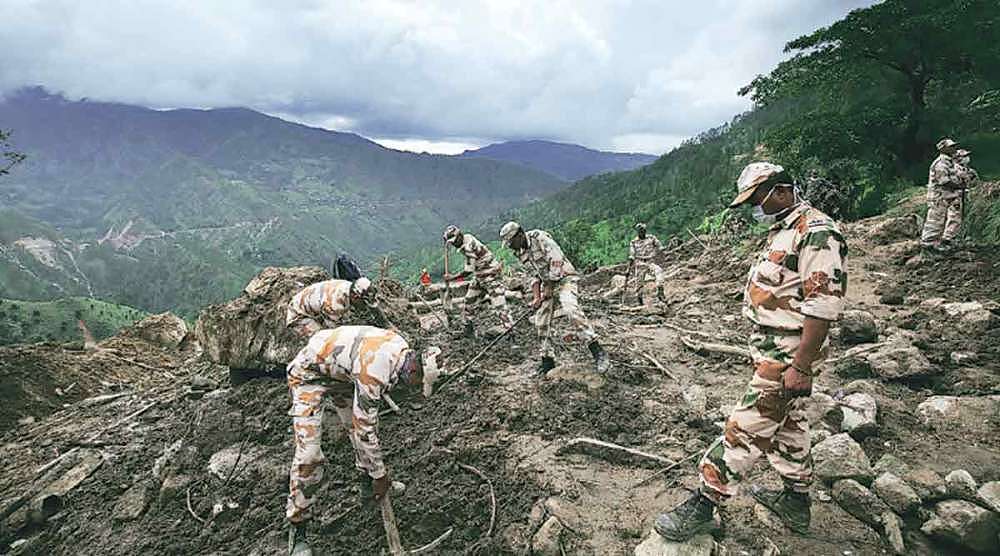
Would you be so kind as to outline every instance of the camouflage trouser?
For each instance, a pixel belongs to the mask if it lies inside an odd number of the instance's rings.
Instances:
[[[581,340],[588,344],[597,339],[597,335],[578,303],[578,277],[568,277],[551,285],[552,290],[547,292],[547,296],[535,314],[534,320],[540,340],[540,354],[544,357],[554,357],[555,351],[551,341],[552,323],[557,303],[570,322],[570,326],[563,333],[561,337],[564,341]]]
[[[487,297],[503,328],[507,328],[514,324],[508,309],[505,295],[506,289],[500,273],[490,275],[476,276],[474,280],[469,284],[466,295],[462,314],[463,322],[470,322],[472,314]]]
[[[636,292],[641,293],[649,274],[653,275],[656,287],[659,288],[663,286],[664,276],[663,269],[658,265],[650,261],[644,261],[636,260],[634,268],[634,284]]]
[[[750,343],[754,372],[748,389],[726,421],[724,434],[711,444],[699,463],[699,470],[704,493],[719,499],[737,494],[739,483],[761,455],[766,455],[770,463],[781,476],[787,487],[800,492],[807,492],[812,480],[812,463],[808,421],[805,410],[806,398],[802,397],[786,400],[781,377],[801,339],[798,335],[754,334]]]
[[[926,245],[936,245],[940,240],[951,241],[957,237],[962,224],[962,197],[954,195],[953,191],[948,194],[928,194],[928,210],[921,237],[921,244]]]
[[[289,474],[289,493],[286,505],[286,516],[289,521],[298,523],[309,518],[309,510],[315,499],[315,494],[322,482],[323,476],[323,466],[326,460],[321,447],[322,434],[323,398],[329,393],[341,424],[354,445],[356,441],[352,429],[352,411],[354,396],[354,386],[352,382],[337,380],[308,368],[293,366],[288,371],[288,382],[293,403],[288,415],[292,416],[295,451]]]
[[[320,330],[334,328],[338,324],[318,320],[314,318],[303,315],[298,318],[287,325],[291,329],[304,338],[309,338],[314,334]]]

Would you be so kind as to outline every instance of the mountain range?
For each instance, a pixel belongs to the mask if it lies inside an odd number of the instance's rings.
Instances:
[[[540,140],[520,140],[493,144],[477,149],[465,151],[459,156],[463,158],[483,158],[514,163],[548,173],[567,181],[576,181],[585,177],[602,173],[632,170],[653,163],[658,157],[641,153],[619,153],[593,150],[579,145]]]

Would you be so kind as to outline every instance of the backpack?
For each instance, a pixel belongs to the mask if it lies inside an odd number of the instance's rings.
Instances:
[[[335,263],[334,273],[336,278],[343,280],[347,280],[352,282],[362,277],[361,271],[356,262],[346,254],[341,254],[337,259]]]

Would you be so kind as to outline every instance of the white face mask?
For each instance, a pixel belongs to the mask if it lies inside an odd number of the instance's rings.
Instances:
[[[774,214],[769,214],[765,213],[763,206],[778,187],[774,187],[761,202],[761,203],[752,207],[752,217],[758,222],[764,224],[774,224],[777,220],[777,215],[788,210],[786,209]],[[798,187],[794,185],[794,200],[791,208],[793,208],[801,202],[801,199]]]

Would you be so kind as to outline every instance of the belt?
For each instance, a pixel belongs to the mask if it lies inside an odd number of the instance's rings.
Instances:
[[[783,336],[800,336],[802,333],[802,329],[790,330],[758,325],[756,327],[757,332],[765,334]]]

